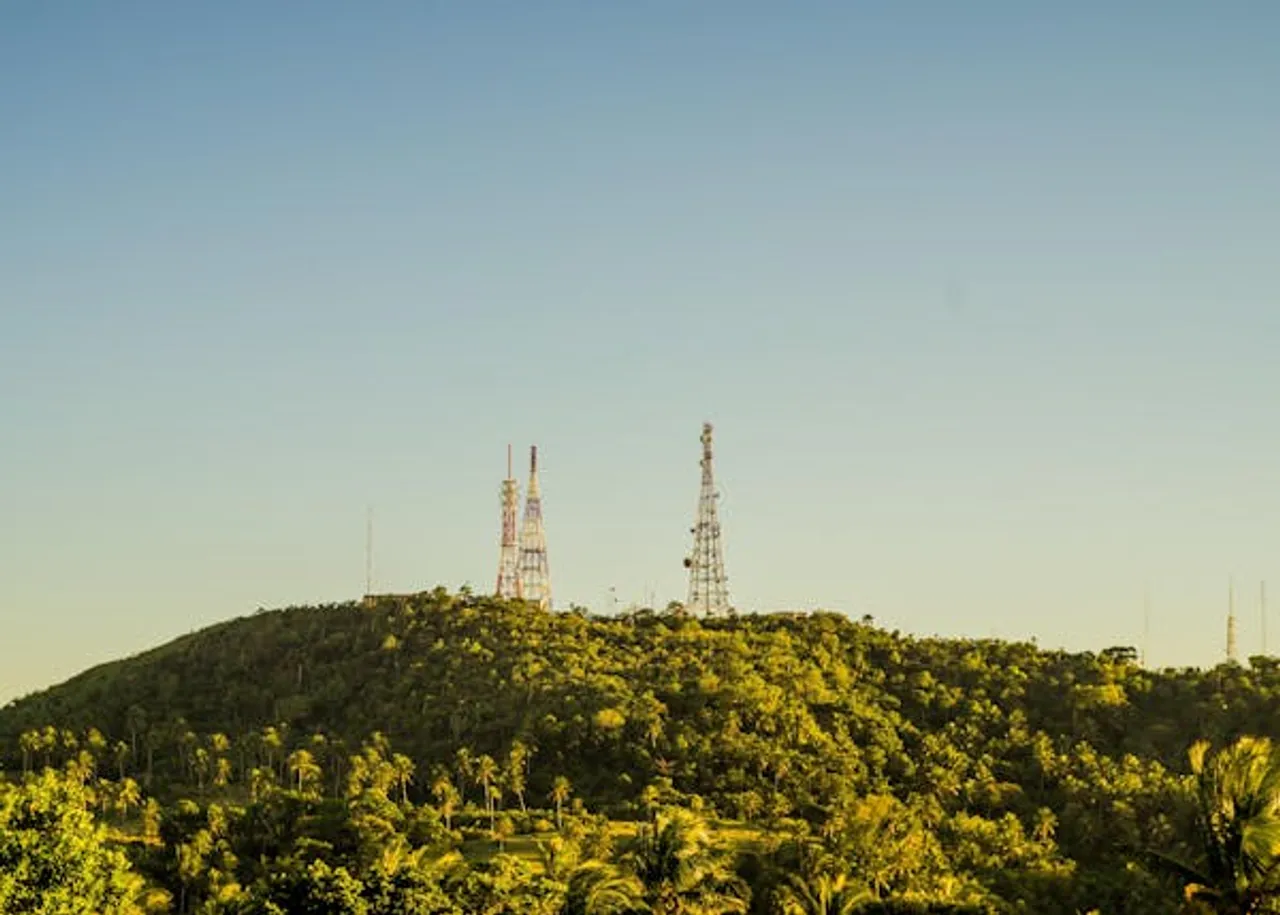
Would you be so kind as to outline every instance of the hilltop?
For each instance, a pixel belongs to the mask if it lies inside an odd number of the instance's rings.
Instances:
[[[301,746],[314,749],[319,767],[336,778],[370,735],[406,758],[405,798],[430,800],[431,772],[463,772],[458,760],[488,757],[520,774],[504,782],[511,804],[544,804],[559,779],[567,779],[579,803],[617,819],[643,819],[657,800],[791,833],[830,830],[870,798],[883,798],[885,824],[912,824],[936,837],[956,866],[983,873],[953,845],[961,834],[1003,847],[996,884],[1034,844],[1035,867],[1071,874],[1084,898],[1157,894],[1154,878],[1125,870],[1146,846],[1177,843],[1187,747],[1199,736],[1220,744],[1242,733],[1273,733],[1280,675],[1268,658],[1206,670],[1143,671],[1128,648],[1072,653],[995,640],[917,639],[832,613],[754,615],[708,621],[649,611],[608,618],[542,611],[523,603],[438,591],[405,598],[271,611],[222,623],[128,659],[106,664],[0,709],[0,748],[10,770],[63,753],[69,745],[39,733],[100,731],[154,793],[173,798],[205,787],[208,753],[222,754],[230,784],[247,783],[250,769]]]

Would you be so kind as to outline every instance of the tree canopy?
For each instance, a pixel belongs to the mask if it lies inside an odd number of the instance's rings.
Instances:
[[[107,664],[0,709],[0,758],[13,779],[71,766],[83,771],[94,815],[117,828],[139,874],[171,895],[175,909],[379,911],[399,891],[439,906],[473,904],[516,886],[537,904],[583,911],[637,906],[666,911],[889,911],[891,906],[951,906],[953,911],[1174,912],[1191,870],[1220,890],[1219,871],[1205,870],[1203,776],[1187,753],[1197,739],[1225,748],[1244,735],[1273,736],[1280,675],[1270,658],[1205,670],[1144,670],[1127,647],[1069,654],[1001,640],[917,639],[832,613],[750,615],[710,621],[649,609],[603,618],[440,590],[412,597],[265,612],[205,629],[133,658]],[[444,866],[461,853],[461,871]]]

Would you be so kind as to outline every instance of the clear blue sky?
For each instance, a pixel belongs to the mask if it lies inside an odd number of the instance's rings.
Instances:
[[[1280,579],[1280,12],[1276,3],[758,2],[50,3],[19,0],[0,9],[0,700],[260,606],[347,599],[363,590],[365,505],[375,505],[378,587],[493,586],[505,444],[539,444],[555,598],[607,609],[611,584],[621,601],[682,598],[702,419],[716,422],[731,596],[745,610],[827,606],[914,632],[1037,638],[1042,645],[1095,648],[1141,641],[1143,588],[1151,587],[1154,662],[1210,664],[1222,653],[1227,576],[1237,577],[1244,652],[1258,650],[1257,582]]]

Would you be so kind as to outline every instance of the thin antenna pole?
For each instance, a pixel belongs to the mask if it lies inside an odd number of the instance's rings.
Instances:
[[[1228,662],[1234,662],[1236,658],[1236,621],[1234,605],[1234,580],[1232,576],[1229,580],[1228,607],[1226,652]]]
[[[371,595],[373,591],[373,509],[371,505],[367,507],[366,530],[366,595]]]
[[[1260,612],[1261,634],[1261,655],[1267,656],[1267,625],[1266,602],[1266,584],[1263,580],[1260,585]]]
[[[1144,591],[1144,603],[1143,638],[1142,649],[1141,666],[1146,667],[1149,659],[1150,625],[1150,590],[1149,586]]]

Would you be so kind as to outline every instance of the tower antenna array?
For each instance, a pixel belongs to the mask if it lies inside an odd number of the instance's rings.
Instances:
[[[520,574],[520,551],[517,526],[519,504],[518,485],[512,474],[512,453],[510,443],[507,450],[507,475],[501,486],[501,530],[500,553],[495,596],[502,599],[512,599],[522,597],[523,591]]]
[[[537,464],[537,445],[531,447],[530,476],[526,494],[525,509],[519,547],[519,577],[524,599],[534,602],[544,609],[551,609],[552,604],[550,575],[545,531],[543,522]]]
[[[713,474],[712,423],[703,423],[702,433],[701,486],[695,526],[691,529],[694,539],[692,554],[685,559],[685,565],[689,570],[689,588],[686,608],[689,612],[710,617],[731,615],[733,611],[729,601],[722,549],[721,531],[716,504],[718,497]]]

